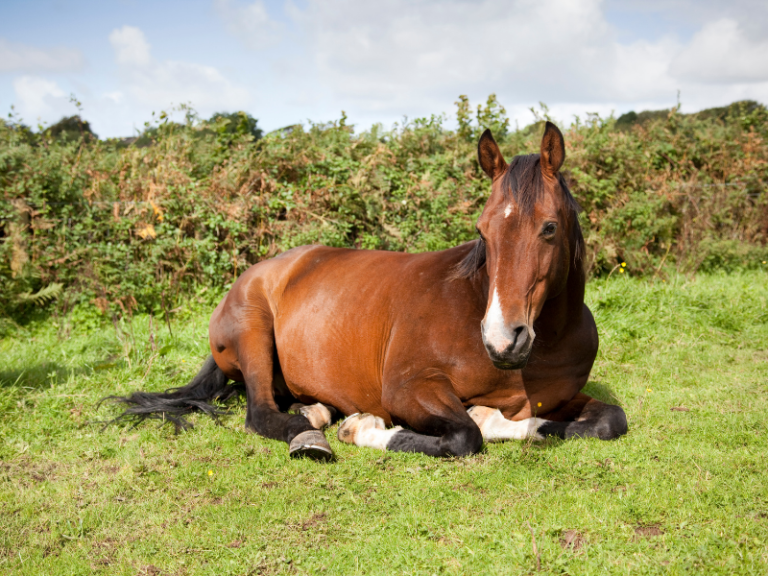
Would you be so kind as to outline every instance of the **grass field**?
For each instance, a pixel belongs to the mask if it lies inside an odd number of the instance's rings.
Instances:
[[[340,444],[333,428],[326,433],[339,458],[334,464],[289,460],[286,445],[243,432],[243,407],[219,426],[199,415],[194,430],[177,435],[150,422],[134,429],[96,424],[118,413],[114,406],[95,407],[100,396],[140,389],[158,390],[188,382],[207,355],[207,304],[192,303],[174,317],[171,337],[165,322],[138,316],[118,333],[111,324],[97,324],[86,316],[40,322],[0,341],[0,573],[7,574],[495,574],[767,574],[768,563],[768,271],[650,281],[617,276],[588,285],[588,300],[600,328],[601,350],[586,392],[623,406],[629,417],[630,434],[615,442],[587,440],[492,444],[475,457],[451,460],[381,452]]]

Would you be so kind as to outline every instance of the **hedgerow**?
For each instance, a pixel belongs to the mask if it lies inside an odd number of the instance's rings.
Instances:
[[[483,128],[492,127],[506,157],[538,151],[546,108],[536,112],[537,123],[511,131],[503,108],[492,95],[473,115],[466,97],[458,100],[458,130],[446,128],[443,115],[408,121],[387,130],[378,125],[357,134],[344,117],[331,123],[296,125],[263,136],[245,116],[219,114],[204,122],[189,111],[183,123],[174,123],[164,114],[134,143],[43,131],[35,134],[16,122],[0,123],[0,315],[18,318],[47,304],[60,314],[75,307],[94,306],[112,318],[138,310],[168,313],[180,300],[208,288],[214,293],[225,289],[246,267],[294,246],[312,243],[370,249],[417,251],[444,249],[475,237],[474,226],[490,187],[476,161],[476,141]],[[567,177],[580,206],[591,274],[609,274],[624,261],[626,273],[662,277],[671,266],[685,272],[717,268],[731,269],[761,266],[768,257],[768,202],[765,190],[768,170],[768,114],[764,106],[749,102],[734,104],[718,113],[682,114],[674,109],[660,115],[630,117],[617,127],[616,119],[591,115],[565,128]]]

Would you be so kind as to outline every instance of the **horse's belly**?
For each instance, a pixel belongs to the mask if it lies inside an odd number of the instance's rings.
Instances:
[[[337,321],[332,322],[308,313],[300,322],[284,322],[276,326],[275,337],[280,367],[290,392],[303,403],[321,402],[335,407],[345,414],[368,412],[379,416],[389,421],[390,417],[381,406],[382,388],[374,342],[370,339],[358,340],[353,329],[347,329]]]

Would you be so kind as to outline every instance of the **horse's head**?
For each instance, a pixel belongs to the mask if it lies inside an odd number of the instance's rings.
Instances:
[[[577,220],[578,207],[559,171],[565,158],[564,140],[560,130],[548,121],[541,144],[541,153],[515,157],[508,166],[489,130],[484,131],[477,146],[480,166],[493,181],[491,194],[477,223],[480,238],[473,261],[478,270],[485,263],[488,279],[488,303],[481,326],[483,342],[494,365],[502,369],[522,369],[528,361],[535,337],[533,325],[547,300],[556,296],[564,290],[571,265],[578,256],[582,239]]]

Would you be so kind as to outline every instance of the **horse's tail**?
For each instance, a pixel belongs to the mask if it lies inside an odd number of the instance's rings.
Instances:
[[[146,419],[156,419],[173,423],[177,431],[194,427],[184,416],[193,411],[203,412],[215,419],[219,416],[228,412],[212,402],[221,403],[245,393],[245,387],[243,383],[228,384],[228,379],[211,356],[206,361],[198,374],[185,386],[169,389],[164,392],[152,393],[137,391],[126,397],[110,396],[103,398],[99,403],[109,400],[129,406],[123,413],[107,423],[107,425],[122,420],[133,420],[136,425]]]

